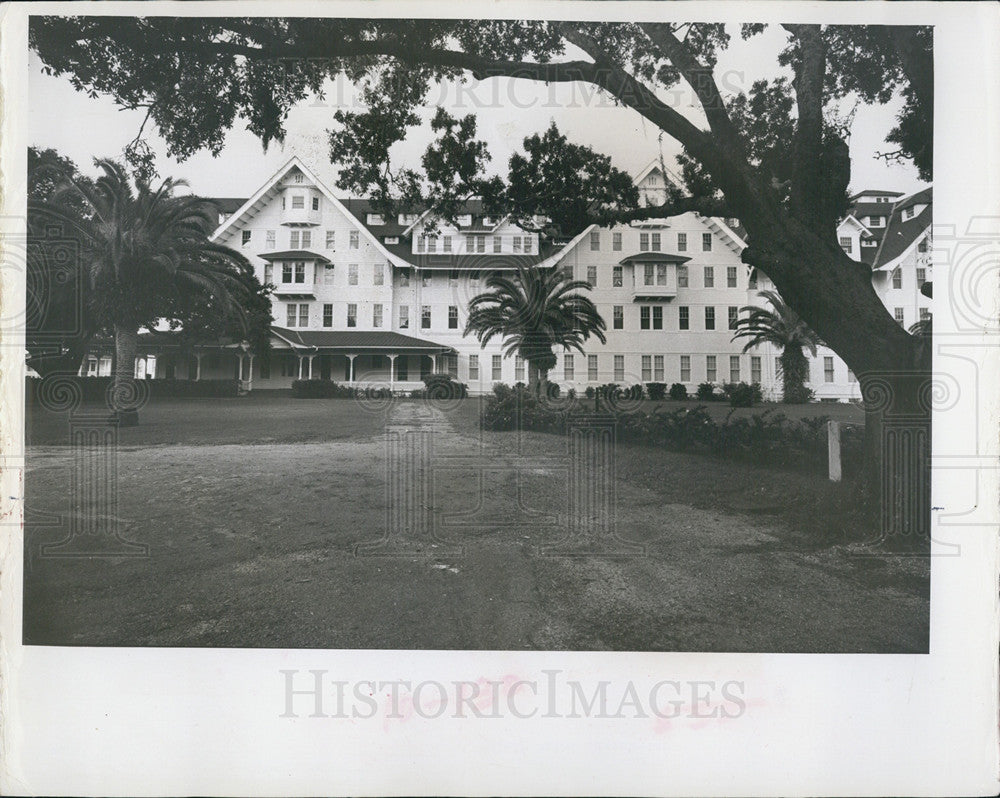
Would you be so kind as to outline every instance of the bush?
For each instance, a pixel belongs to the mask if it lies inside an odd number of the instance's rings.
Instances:
[[[577,399],[577,393],[575,388],[568,388],[567,395],[568,399],[573,400]]]
[[[630,400],[637,401],[642,399],[644,394],[642,384],[635,384],[624,390],[624,397]]]
[[[344,386],[332,381],[315,378],[311,379],[297,379],[292,382],[292,398],[354,398],[357,394],[357,390],[353,387]]]
[[[701,401],[715,401],[717,397],[714,384],[707,382],[705,382],[698,385],[696,392],[697,399]]]
[[[804,385],[798,385],[787,391],[783,395],[782,401],[791,404],[801,404],[808,403],[814,400],[814,391]]]
[[[755,403],[759,403],[761,399],[761,392],[759,386],[755,385],[752,386],[744,382],[733,385],[728,383],[724,388],[730,389],[726,391],[731,407],[752,407]]]
[[[584,394],[587,399],[593,399],[596,393],[593,386],[587,386],[585,390]]]
[[[468,389],[466,384],[457,381],[445,374],[431,374],[423,379],[426,390],[426,398],[444,400],[461,399],[468,397]]]
[[[670,386],[669,395],[671,400],[679,401],[686,400],[688,397],[687,388],[681,383],[674,383]]]
[[[646,391],[650,400],[656,401],[660,401],[664,399],[666,395],[666,384],[661,382],[650,382],[646,384]]]
[[[561,393],[561,389],[559,385],[555,383],[551,382],[547,382],[546,385],[547,387],[546,392],[549,399],[558,399]]]

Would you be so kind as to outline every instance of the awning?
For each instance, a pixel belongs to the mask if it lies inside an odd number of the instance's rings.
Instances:
[[[387,352],[442,353],[452,353],[456,351],[454,347],[433,342],[391,331],[370,330],[297,330],[272,326],[271,332],[295,348],[338,350],[348,352],[377,350]]]
[[[308,250],[287,250],[285,251],[267,252],[259,254],[259,257],[265,260],[270,261],[299,260],[303,261],[308,260],[312,260],[324,263],[331,263],[332,261],[321,254]]]
[[[669,263],[680,264],[685,263],[691,259],[691,258],[674,254],[661,252],[641,252],[622,259],[619,263],[623,265],[638,263]]]

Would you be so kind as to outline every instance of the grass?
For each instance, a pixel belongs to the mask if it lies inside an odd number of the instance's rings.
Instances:
[[[39,556],[39,546],[67,534],[53,519],[73,513],[68,497],[73,456],[66,417],[32,409],[28,417],[24,637],[27,644],[523,649],[918,652],[927,650],[929,577],[927,559],[892,555],[864,548],[851,527],[851,489],[813,476],[623,443],[614,459],[618,539],[592,538],[602,554],[572,557],[545,555],[566,534],[567,442],[554,434],[483,432],[478,428],[478,400],[466,400],[444,410],[406,399],[385,410],[347,400],[295,400],[275,395],[254,394],[234,400],[163,399],[142,408],[140,427],[119,430],[117,519],[124,537],[150,545],[149,558],[56,559]],[[429,479],[407,481],[406,488],[429,487],[419,506],[432,527],[408,526],[371,556],[355,556],[355,544],[382,540],[387,530],[386,428],[429,431],[434,449]],[[630,544],[645,546],[643,556],[630,556]]]

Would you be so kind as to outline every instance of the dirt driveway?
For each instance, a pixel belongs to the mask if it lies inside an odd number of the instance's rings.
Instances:
[[[619,446],[612,483],[599,484],[606,467],[590,466],[591,482],[580,492],[580,465],[595,453],[586,440],[570,453],[565,438],[541,434],[481,433],[439,409],[413,401],[388,408],[383,424],[359,423],[357,437],[285,443],[121,446],[117,456],[119,523],[124,537],[149,546],[148,558],[40,558],[39,545],[63,538],[66,529],[46,524],[50,514],[66,514],[73,453],[68,447],[34,446],[28,456],[24,636],[27,644],[334,648],[536,649],[782,652],[921,652],[927,649],[929,622],[927,560],[869,553],[856,546],[807,546],[788,524],[765,514],[699,507],[685,501],[671,476],[698,467],[704,479],[726,479],[724,467],[665,452],[639,453]],[[603,503],[613,494],[613,525]],[[642,457],[652,457],[641,475],[635,470]]]

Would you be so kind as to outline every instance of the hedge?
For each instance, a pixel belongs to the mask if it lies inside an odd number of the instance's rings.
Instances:
[[[26,379],[26,402],[35,403],[40,402],[40,395],[48,391],[64,391],[71,392],[83,402],[106,402],[110,388],[113,382],[113,377],[82,377],[74,375],[52,375],[46,378],[36,378],[30,377]],[[168,379],[136,379],[142,395],[152,398],[177,397],[238,397],[239,381],[235,379],[208,379],[195,381]]]

